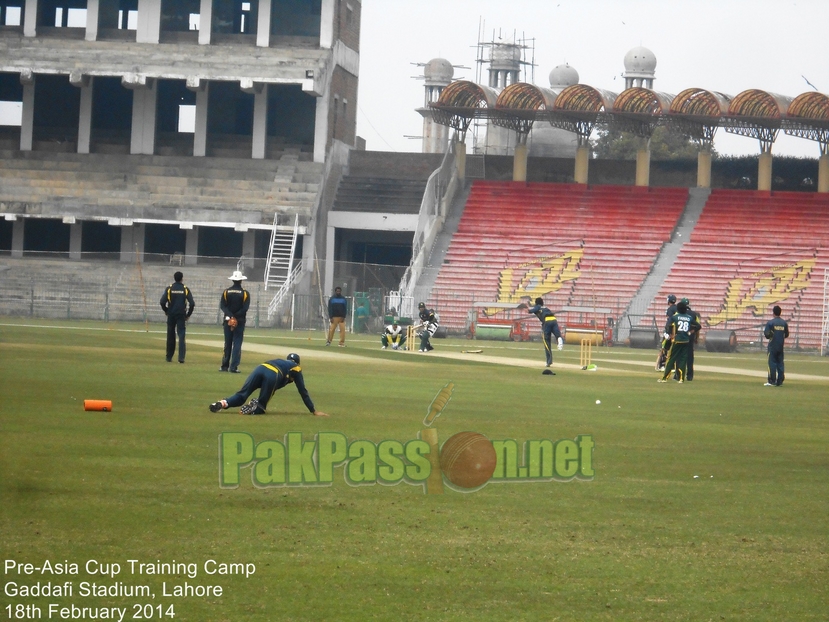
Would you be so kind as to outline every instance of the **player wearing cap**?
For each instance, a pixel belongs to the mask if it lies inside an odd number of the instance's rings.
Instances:
[[[249,294],[242,285],[242,281],[248,279],[237,269],[229,278],[232,282],[232,286],[223,291],[220,301],[220,308],[223,314],[224,340],[224,347],[220,370],[224,372],[239,373],[238,367],[241,361],[241,353],[246,321],[246,314],[249,308],[251,301]]]
[[[258,365],[248,377],[243,385],[237,393],[229,397],[210,404],[209,411],[215,412],[234,407],[241,406],[240,414],[249,415],[265,414],[267,405],[273,394],[278,390],[290,384],[295,385],[305,405],[314,416],[328,416],[326,413],[316,410],[306,388],[300,364],[300,358],[298,354],[292,353],[285,359],[273,359]],[[250,395],[258,389],[260,396],[245,404]]]
[[[387,349],[390,345],[395,351],[405,344],[406,336],[396,318],[394,318],[391,324],[386,326],[383,334],[381,338],[382,349]]]

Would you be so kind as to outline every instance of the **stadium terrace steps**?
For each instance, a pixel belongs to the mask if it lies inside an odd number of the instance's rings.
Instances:
[[[97,206],[97,217],[123,217],[123,207],[173,209],[199,212],[201,218],[223,223],[233,211],[253,212],[258,224],[272,224],[274,212],[310,215],[316,203],[322,176],[322,164],[298,161],[295,156],[275,161],[243,159],[205,158],[196,159],[174,156],[107,156],[99,154],[85,154],[0,151],[0,210],[15,213],[35,213],[57,217],[76,213],[79,205]],[[171,213],[168,218],[175,221],[178,217]],[[166,218],[162,212],[157,217]]]
[[[340,182],[333,208],[334,211],[379,212],[387,213],[414,214],[419,213],[427,181],[419,180],[344,176]]]
[[[555,293],[544,299],[554,310],[569,305],[609,307],[618,316],[641,284],[660,248],[670,237],[687,200],[688,190],[683,188],[658,188],[646,189],[617,186],[590,187],[576,184],[525,183],[476,181],[473,185],[457,230],[452,239],[429,299],[440,315],[442,324],[452,331],[459,332],[467,329],[467,316],[471,303],[514,299],[517,291],[533,291],[533,281],[548,277]]]
[[[701,313],[703,320],[703,334],[709,328],[737,330],[741,341],[764,341],[759,330],[771,316],[768,308],[779,303],[793,335],[787,342],[790,347],[819,348],[823,300],[823,277],[829,266],[829,195],[812,193],[713,190],[689,242],[680,253],[660,291],[660,295],[647,310],[649,315],[664,319],[664,297],[670,293],[691,299],[693,308]],[[727,308],[731,317],[725,323]]]

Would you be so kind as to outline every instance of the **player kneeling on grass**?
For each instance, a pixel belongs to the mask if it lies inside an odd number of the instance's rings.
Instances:
[[[274,359],[258,365],[248,377],[239,391],[235,394],[225,399],[210,404],[209,408],[211,412],[215,412],[234,407],[241,406],[240,414],[249,415],[264,414],[269,400],[276,391],[292,383],[295,385],[306,406],[314,416],[328,416],[326,413],[316,410],[306,388],[300,365],[300,358],[298,354],[290,353],[286,360],[280,359]],[[259,389],[259,397],[245,403],[252,393]]]

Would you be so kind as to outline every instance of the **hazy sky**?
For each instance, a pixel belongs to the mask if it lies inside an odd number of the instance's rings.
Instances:
[[[534,73],[525,80],[547,87],[550,70],[566,61],[579,72],[581,83],[618,93],[623,89],[624,55],[632,48],[641,45],[651,50],[657,58],[655,90],[671,94],[693,87],[723,92],[732,96],[748,89],[758,89],[793,97],[814,88],[829,95],[829,0],[362,0],[362,19],[357,131],[366,140],[369,151],[421,151],[421,141],[404,137],[422,135],[422,118],[414,109],[424,104],[423,68],[413,65],[441,57],[470,69],[455,69],[455,78],[476,80],[478,73],[478,41],[525,39],[531,47],[526,60],[535,61]],[[759,154],[758,141],[718,130],[713,144],[721,154]],[[819,157],[818,143],[785,135],[781,130],[772,154]],[[487,64],[480,69],[486,75]]]

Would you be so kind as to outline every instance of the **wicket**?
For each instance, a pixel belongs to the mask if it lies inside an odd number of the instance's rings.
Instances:
[[[592,351],[593,339],[580,339],[580,365],[582,370],[587,370],[592,361]]]
[[[408,325],[406,328],[406,336],[405,349],[409,351],[413,351],[418,349],[415,343],[416,332],[414,325]]]

